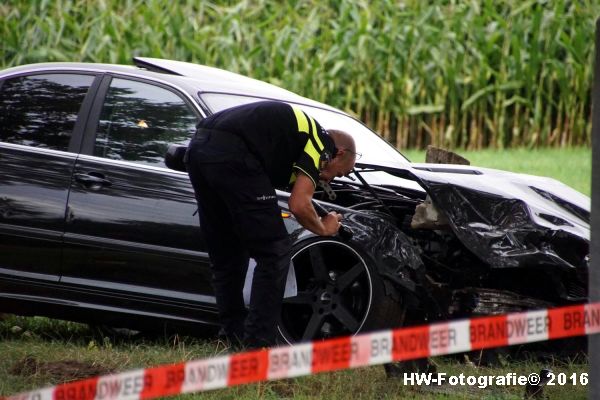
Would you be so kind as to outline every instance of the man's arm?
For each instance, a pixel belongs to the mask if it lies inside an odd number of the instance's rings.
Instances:
[[[301,225],[315,234],[322,236],[331,236],[336,234],[340,226],[340,221],[343,215],[332,212],[321,218],[317,214],[312,204],[312,199],[314,192],[314,186],[312,180],[304,174],[299,172],[291,194],[288,203],[290,210]]]

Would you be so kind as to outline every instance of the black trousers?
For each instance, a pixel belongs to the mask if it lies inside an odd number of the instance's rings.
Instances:
[[[277,323],[280,315],[286,277],[290,263],[291,241],[285,228],[274,190],[260,163],[248,150],[241,139],[226,132],[200,130],[189,144],[187,156],[187,167],[197,200],[201,229],[208,248],[213,274],[213,282],[222,331],[233,344],[240,341],[247,347],[251,348],[275,345]],[[242,293],[250,256],[254,258],[257,264],[254,272],[249,310],[245,307]]]

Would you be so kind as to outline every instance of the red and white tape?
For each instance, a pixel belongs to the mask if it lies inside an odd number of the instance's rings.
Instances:
[[[420,358],[516,344],[530,343],[560,338],[600,333],[600,302],[581,305],[479,318],[467,319],[369,333],[290,346],[280,347],[148,368],[92,378],[9,396],[0,400],[121,400],[148,399],[184,393],[191,393],[262,381],[302,376],[325,372]]]

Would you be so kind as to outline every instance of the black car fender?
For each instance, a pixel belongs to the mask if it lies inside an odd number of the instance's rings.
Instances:
[[[381,216],[345,208],[329,203],[319,202],[325,209],[342,214],[344,227],[351,235],[345,238],[337,234],[334,239],[345,243],[364,255],[374,263],[374,269],[383,280],[386,294],[397,300],[401,300],[412,309],[425,300],[426,292],[423,288],[425,269],[420,256],[420,251],[402,231]],[[291,216],[285,220],[287,229],[293,240],[295,249],[301,247],[309,241],[313,241],[316,236],[304,228]],[[283,207],[287,207],[287,198],[279,203]],[[286,213],[290,212],[285,208]],[[285,195],[288,193],[279,193]]]

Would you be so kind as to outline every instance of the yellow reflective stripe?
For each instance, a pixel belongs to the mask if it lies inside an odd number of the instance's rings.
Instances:
[[[292,106],[298,125],[298,131],[308,133],[309,131],[309,127],[308,122],[304,113],[299,108]]]
[[[317,131],[316,126],[315,120],[311,117],[307,117],[302,110],[294,106],[292,106],[296,119],[297,119],[298,129],[299,132],[303,132],[309,134],[309,119],[312,129],[312,136],[317,144],[319,153],[324,149],[324,145],[320,139]],[[305,149],[309,155],[314,158],[311,152]],[[318,162],[319,156],[316,163],[318,169]],[[314,145],[310,147],[314,149]]]
[[[310,118],[309,116],[312,127],[312,130],[313,136],[316,142],[319,147],[319,151],[321,151],[325,148],[324,147],[320,139],[317,131],[316,128],[315,120],[311,117]]]
[[[305,153],[309,155],[309,156],[313,161],[316,169],[319,170],[320,153],[314,146],[314,145],[310,139],[309,139],[306,144],[304,150]]]
[[[295,182],[297,178],[296,174],[297,173],[293,172],[290,177],[289,184],[291,184],[295,183]]]

